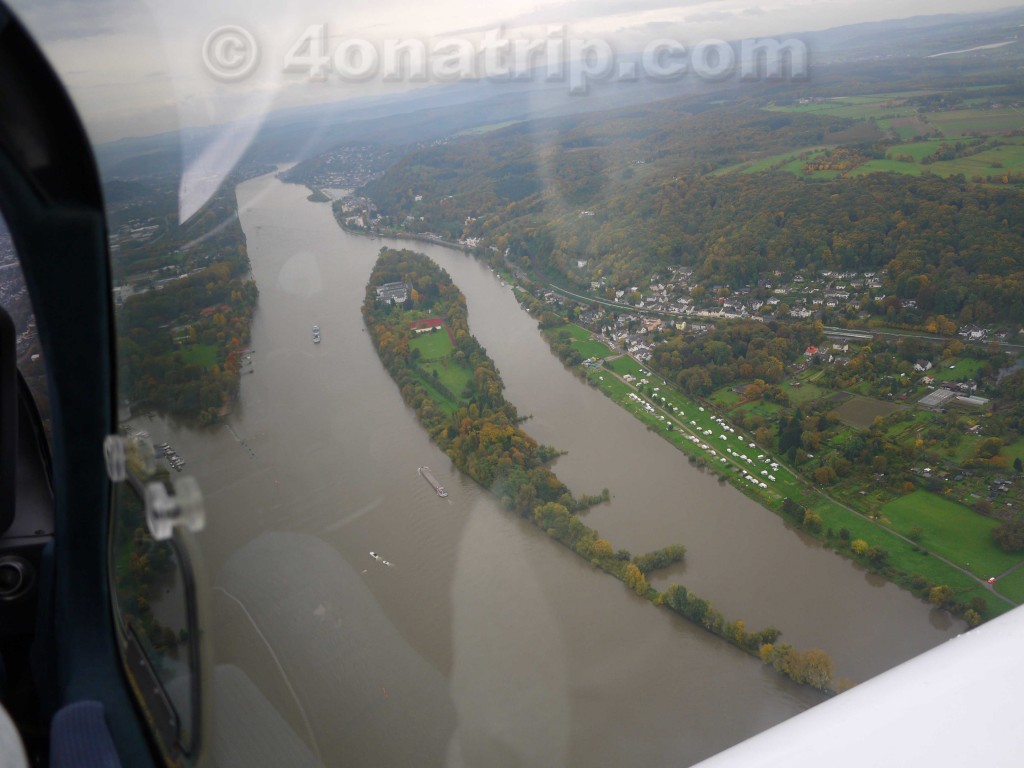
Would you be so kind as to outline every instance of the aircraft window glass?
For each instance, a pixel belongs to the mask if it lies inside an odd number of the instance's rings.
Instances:
[[[400,764],[409,761],[392,732],[467,762],[579,763],[608,744],[646,762],[652,734],[706,736],[685,759],[710,752],[821,701],[820,692],[758,673],[757,658],[733,657],[705,628],[774,666],[770,637],[781,624],[785,643],[824,647],[856,669],[843,688],[957,634],[963,626],[925,576],[907,572],[917,597],[877,576],[890,556],[879,511],[861,515],[848,507],[941,486],[919,463],[895,486],[888,456],[873,456],[874,479],[832,500],[821,487],[841,474],[825,465],[825,444],[843,446],[840,470],[864,441],[829,409],[875,383],[826,386],[849,363],[850,332],[886,306],[885,325],[938,295],[861,270],[854,290],[832,268],[854,259],[846,218],[868,247],[892,212],[892,228],[916,254],[905,207],[863,216],[857,208],[884,197],[857,179],[878,177],[880,184],[940,184],[933,170],[982,146],[946,145],[938,121],[952,121],[942,88],[902,105],[904,81],[913,78],[893,64],[839,93],[841,61],[861,51],[819,39],[814,79],[718,79],[711,70],[732,30],[710,16],[754,19],[761,11],[701,15],[712,54],[700,75],[678,83],[657,70],[688,66],[672,46],[636,88],[613,79],[583,99],[560,82],[429,83],[445,87],[391,102],[378,83],[340,77],[381,47],[359,46],[359,33],[306,24],[317,3],[257,25],[255,18],[222,19],[223,2],[189,12],[158,6],[50,32],[51,53],[89,125],[103,176],[116,318],[120,433],[155,445],[159,482],[192,476],[202,489],[209,526],[197,539],[211,582],[212,622],[196,629],[186,556],[147,532],[138,484],[116,488],[110,575],[127,668],[138,653],[157,680],[157,701],[140,694],[154,721],[169,711],[175,725],[158,739],[197,755],[197,635],[216,648],[218,665],[203,693],[245,692],[262,733],[332,761]],[[405,408],[359,313],[380,247],[423,250],[466,294],[469,331],[493,352],[526,433],[555,448],[540,464],[552,464],[574,491],[598,491],[619,499],[570,519],[547,511],[529,482],[520,500],[474,485]],[[433,434],[450,436],[476,423],[459,411],[488,377],[461,373],[443,334],[416,337],[437,342],[436,358],[413,346],[405,372],[430,389],[421,401],[451,412]],[[675,611],[694,623],[649,617],[559,547],[542,548],[531,522],[583,520],[608,539],[583,539],[584,563],[629,573],[636,595],[682,594]],[[672,371],[679,386],[716,403],[674,423],[671,384],[651,373],[651,338],[695,350],[740,319],[746,329],[693,360],[718,360]],[[536,327],[554,331],[562,352],[596,354],[573,368],[643,406],[641,422],[570,377]],[[433,28],[413,14],[399,37],[405,50],[471,22],[439,11]],[[404,331],[426,331],[437,281],[409,287]],[[637,27],[615,43],[639,56],[640,44],[701,40],[681,22],[645,39]],[[808,235],[793,212],[808,200],[849,257]],[[646,580],[643,551],[680,542],[693,551]],[[973,43],[929,43],[927,68],[965,61]],[[923,530],[893,539],[892,555],[931,564]],[[811,30],[818,21],[744,21],[746,35]],[[566,43],[588,27],[514,33],[527,44]],[[938,438],[891,443],[893,461],[922,460]],[[876,399],[900,418],[916,406],[895,402],[915,360]],[[325,96],[322,53],[340,80],[337,103]],[[783,321],[842,313],[844,329]],[[738,356],[747,348],[778,382],[769,398],[761,372]],[[1015,177],[1000,159],[985,184],[1013,185]],[[993,583],[972,585],[981,607],[1000,599]],[[688,435],[682,454],[650,434]],[[825,522],[785,493],[797,493],[827,512]],[[765,199],[780,201],[761,221],[748,217]],[[830,181],[839,191],[828,209],[817,191]],[[542,719],[548,738],[518,738]],[[608,684],[595,685],[591,670],[606,662]],[[635,701],[631,718],[614,718],[623,700]],[[571,304],[578,289],[598,313]],[[991,102],[1018,97],[1011,81]],[[18,0],[42,30],[50,21]],[[673,685],[693,712],[681,718]],[[912,152],[888,155],[921,133]],[[732,239],[702,241],[718,226]],[[230,717],[220,717],[219,734],[230,733]]]
[[[12,237],[4,219],[0,214],[0,305],[10,316],[15,326],[17,367],[32,393],[44,425],[46,436],[50,438],[49,400],[44,362],[32,306]]]
[[[194,732],[192,718],[194,710],[192,698],[195,666],[194,639],[190,633],[189,603],[187,591],[190,587],[176,547],[171,541],[155,541],[147,528],[143,500],[131,481],[116,485],[116,510],[111,537],[111,574],[116,610],[126,662],[137,661],[140,652],[148,664],[145,674],[139,672],[129,663],[129,673],[133,675],[145,707],[165,751],[191,750]],[[146,689],[150,671],[161,690]]]

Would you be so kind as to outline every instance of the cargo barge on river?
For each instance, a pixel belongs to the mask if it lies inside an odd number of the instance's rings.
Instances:
[[[448,493],[445,489],[436,479],[433,475],[429,467],[423,466],[418,468],[419,474],[424,477],[435,491],[439,497],[447,497]]]

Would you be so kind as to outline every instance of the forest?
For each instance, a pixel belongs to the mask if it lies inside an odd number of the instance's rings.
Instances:
[[[704,294],[755,287],[770,276],[853,270],[878,272],[881,289],[853,297],[868,313],[893,320],[901,302],[914,302],[921,317],[943,316],[956,323],[1024,322],[1024,203],[1017,164],[1024,122],[991,123],[1002,99],[1020,100],[1020,88],[1007,84],[1010,71],[978,73],[963,90],[950,85],[945,69],[940,92],[925,92],[930,73],[922,72],[921,96],[879,97],[876,104],[861,95],[845,107],[834,93],[863,93],[866,84],[831,73],[829,96],[803,106],[774,92],[716,103],[707,94],[587,115],[536,120],[410,152],[362,190],[377,206],[376,228],[391,231],[434,232],[449,240],[478,238],[536,277],[582,290],[595,281],[616,289],[642,284],[665,267],[693,267],[693,286]],[[942,170],[950,162],[975,158],[989,157],[968,174]]]
[[[652,350],[652,365],[663,375],[673,380],[680,390],[689,395],[705,396],[725,384],[738,381],[749,383],[759,379],[762,385],[779,385],[783,380],[786,369],[800,357],[808,346],[819,343],[823,338],[821,326],[813,322],[763,323],[755,321],[738,321],[719,325],[707,334],[695,337],[672,331],[662,334],[662,340]]]

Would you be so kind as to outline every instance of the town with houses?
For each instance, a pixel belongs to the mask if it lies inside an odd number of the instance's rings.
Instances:
[[[716,321],[744,319],[764,322],[774,320],[866,321],[873,316],[865,302],[881,306],[895,301],[902,310],[916,310],[916,301],[887,297],[883,292],[883,275],[873,272],[840,272],[824,271],[813,278],[798,274],[787,280],[779,270],[756,286],[735,290],[722,286],[713,286],[708,290],[693,282],[693,269],[673,266],[666,275],[655,276],[646,288],[635,286],[611,290],[604,279],[590,282],[590,294],[577,293],[552,286],[540,295],[547,304],[582,303],[588,307],[579,316],[580,323],[602,333],[610,341],[643,362],[649,360],[653,333],[669,327],[690,334],[700,334],[714,329]],[[958,336],[966,342],[1007,341],[1016,335],[1012,329],[994,330],[970,324],[958,328]],[[828,334],[841,337],[828,349],[808,348],[807,357],[821,355],[831,362],[843,362],[842,355],[849,353],[849,344],[842,336],[855,338],[866,334],[837,330]],[[576,265],[582,270],[587,265],[581,259]],[[919,366],[932,365],[921,360]]]
[[[310,161],[308,167],[298,166],[282,175],[286,180],[302,182],[321,189],[352,189],[360,187],[379,177],[391,161],[392,151],[366,144],[350,144],[338,146]]]
[[[822,321],[832,342],[826,349],[808,348],[807,360],[821,360],[832,365],[843,365],[850,357],[850,343],[870,339],[875,330],[853,330],[880,316],[903,326],[921,326],[925,319],[913,299],[886,294],[885,271],[822,271],[818,273],[789,273],[776,269],[755,284],[736,289],[723,285],[709,285],[695,277],[693,268],[678,266],[653,276],[647,285],[613,286],[605,276],[591,281],[585,292],[551,284],[536,296],[548,305],[578,305],[578,322],[598,334],[616,349],[622,349],[641,362],[648,362],[660,331],[670,328],[694,336],[714,330],[716,322],[729,320],[780,321]],[[380,220],[376,206],[371,199],[352,194],[334,203],[340,224],[355,231],[379,232]],[[968,343],[1020,343],[1024,338],[1024,328],[988,328],[970,324],[957,328],[950,320],[945,327],[935,329],[935,338],[954,336]],[[499,249],[478,237],[465,237],[451,243],[436,233],[416,230],[417,218],[408,215],[400,227],[405,236],[479,251],[485,248],[499,255]],[[527,277],[506,248],[502,266],[518,280]],[[975,383],[941,383],[946,390],[958,387],[957,396],[975,397]],[[575,262],[577,275],[586,274],[589,264],[585,258]],[[925,373],[932,364],[924,359],[915,366],[915,373]],[[591,211],[581,210],[579,216],[593,216]],[[466,218],[466,230],[470,229],[474,219]],[[929,386],[933,384],[926,375],[921,382]],[[416,194],[413,201],[422,201],[423,196]]]
[[[666,273],[653,275],[648,286],[611,286],[605,276],[589,281],[589,293],[580,293],[554,286],[543,294],[543,299],[552,304],[570,298],[607,307],[619,315],[620,325],[640,322],[640,316],[652,314],[667,318],[684,318],[676,326],[681,330],[700,333],[716,320],[732,319],[779,320],[865,321],[880,315],[888,317],[908,313],[913,320],[917,309],[916,300],[885,294],[885,271],[825,271],[815,274],[789,274],[778,269],[764,276],[756,285],[735,289],[721,285],[708,285],[694,278],[694,270],[689,267],[670,267]],[[351,194],[335,203],[337,215],[343,226],[358,231],[383,234],[377,208],[371,199]],[[400,234],[418,239],[455,245],[470,250],[485,248],[498,253],[498,248],[479,237],[464,237],[452,242],[433,232],[415,230],[420,218],[408,215],[402,223]],[[989,340],[1009,341],[1023,329],[990,329],[968,324],[957,331],[965,341],[977,342]],[[517,278],[524,276],[505,250],[505,265]],[[589,260],[580,259],[575,262],[577,274],[586,274]],[[659,324],[644,323],[644,332],[658,329]],[[581,210],[579,216],[593,216],[593,211]],[[467,231],[475,220],[470,216],[465,222]],[[950,335],[951,329],[938,329],[939,333]],[[413,201],[421,202],[424,195],[416,194]]]

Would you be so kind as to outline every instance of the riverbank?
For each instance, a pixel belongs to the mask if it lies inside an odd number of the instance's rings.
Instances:
[[[460,243],[446,240],[438,236],[431,236],[406,232],[399,230],[371,230],[361,227],[353,227],[345,223],[343,219],[335,214],[338,225],[345,231],[350,234],[376,239],[388,238],[396,240],[401,240],[430,243],[470,253],[475,249]]]
[[[148,280],[148,285],[133,292],[117,307],[118,342],[121,353],[121,395],[134,412],[152,409],[187,424],[203,427],[220,422],[233,410],[238,397],[241,375],[248,366],[243,354],[250,343],[252,322],[259,300],[259,290],[252,276],[246,238],[239,224],[235,198],[222,192],[212,198],[202,219],[222,222],[208,233],[196,222],[180,226],[165,244],[145,244],[145,257],[173,271],[174,277]],[[170,250],[188,235],[195,235],[188,244]],[[203,241],[203,248],[192,245]]]
[[[756,443],[752,435],[731,424],[711,403],[689,399],[645,365],[592,339],[589,331],[578,326],[545,330],[545,337],[563,362],[687,456],[690,462],[715,475],[826,546],[932,604],[947,608],[973,626],[1013,608],[1013,602],[996,593],[975,575],[830,496]],[[581,365],[577,360],[585,354],[590,360]]]

